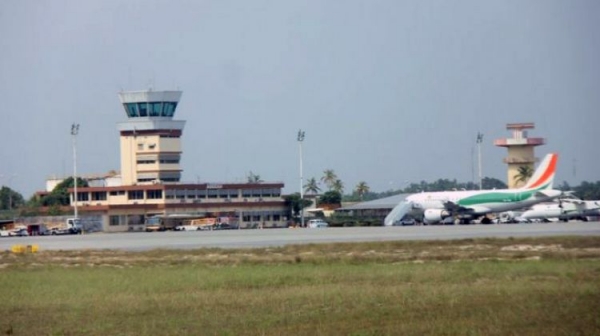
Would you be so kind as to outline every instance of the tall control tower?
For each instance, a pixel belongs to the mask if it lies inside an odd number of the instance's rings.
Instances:
[[[534,155],[534,147],[545,144],[545,138],[529,138],[527,132],[528,129],[534,129],[534,123],[512,123],[506,125],[506,128],[513,132],[513,137],[500,139],[495,140],[494,145],[501,147],[506,147],[508,150],[508,156],[503,160],[508,166],[508,176],[507,183],[509,188],[514,188],[522,186],[524,182],[518,182],[516,177],[519,173],[519,168],[525,166],[530,167],[532,172],[535,168],[534,164],[537,160]]]
[[[180,159],[182,154],[180,138],[186,121],[172,120],[182,93],[181,91],[149,91],[135,91],[118,93],[128,118],[126,122],[119,123],[117,128],[120,132],[121,172],[123,185],[129,185],[171,182],[179,182],[181,177]]]

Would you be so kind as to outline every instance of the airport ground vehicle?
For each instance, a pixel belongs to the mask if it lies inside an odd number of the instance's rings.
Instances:
[[[329,224],[323,220],[321,219],[312,219],[308,221],[307,227],[310,228],[325,228],[329,226]]]
[[[175,231],[196,231],[200,230],[198,226],[192,225],[179,225],[174,228]]]
[[[19,236],[17,237],[25,236],[29,236],[29,234],[26,228],[21,228],[13,231],[9,231],[9,236]]]
[[[79,218],[67,218],[64,223],[49,226],[48,229],[50,235],[55,235],[76,234],[82,234],[82,226],[81,222]]]
[[[216,223],[212,228],[212,230],[227,230],[238,229],[238,227],[239,226],[226,223]]]
[[[173,230],[178,231],[188,231],[205,230],[209,229],[219,221],[216,217],[209,217],[185,214],[171,214],[167,215],[159,215],[150,217],[146,220],[145,229],[146,232],[152,232]]]
[[[225,227],[230,226],[237,228],[237,218],[232,216],[218,216],[212,215],[208,216],[204,215],[200,216],[187,214],[171,214],[167,215],[158,215],[150,217],[146,220],[145,229],[146,232],[152,232],[172,230],[179,231],[214,230],[225,229]]]

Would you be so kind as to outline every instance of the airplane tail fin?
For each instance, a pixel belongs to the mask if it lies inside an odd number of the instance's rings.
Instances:
[[[552,189],[553,185],[557,162],[558,158],[558,154],[554,153],[550,153],[545,156],[544,160],[543,160],[525,186],[522,187],[522,189]]]

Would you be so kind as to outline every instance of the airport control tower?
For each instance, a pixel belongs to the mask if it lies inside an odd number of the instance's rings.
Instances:
[[[121,172],[123,185],[129,185],[159,183],[179,182],[182,170],[180,164],[180,160],[182,152],[180,138],[186,121],[172,120],[182,93],[181,91],[149,91],[132,91],[119,93],[119,97],[129,120],[118,124],[118,129],[120,133],[121,161]]]
[[[512,131],[514,137],[495,140],[494,145],[501,147],[506,147],[508,150],[508,156],[503,160],[508,166],[508,176],[507,183],[509,188],[513,188],[520,187],[524,182],[517,182],[516,177],[519,173],[519,168],[523,166],[527,166],[531,167],[532,171],[536,168],[534,165],[537,160],[534,155],[534,147],[545,144],[545,138],[531,138],[527,137],[527,130],[535,127],[534,123],[511,123],[506,126],[507,129]]]

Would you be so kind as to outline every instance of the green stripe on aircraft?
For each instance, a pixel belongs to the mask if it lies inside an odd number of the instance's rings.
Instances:
[[[534,194],[539,191],[547,188],[549,184],[547,184],[537,188],[523,191],[507,192],[488,192],[475,195],[460,200],[456,203],[461,206],[470,206],[491,203],[505,203],[523,201],[528,199]]]

